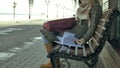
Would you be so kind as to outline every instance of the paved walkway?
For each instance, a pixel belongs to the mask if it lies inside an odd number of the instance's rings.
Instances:
[[[31,42],[25,42],[25,45],[24,46],[20,48],[16,47],[9,50],[9,53],[8,51],[6,52],[0,52],[0,68],[41,68],[39,67],[40,63],[44,63],[48,60],[44,57],[46,56],[46,52],[45,51],[42,42],[41,44],[40,39],[38,36],[39,39],[36,39]]]
[[[46,63],[48,59],[46,58],[47,54],[44,48],[44,46],[42,42],[40,37],[35,37],[37,38],[30,42],[25,42],[25,44],[23,47],[19,48],[16,48],[18,47],[9,50],[9,52],[0,52],[0,68],[40,68],[40,64],[45,63]],[[103,50],[101,54],[100,55],[100,59],[98,65],[97,63],[97,68],[120,68],[119,62],[120,64],[120,59],[111,47],[107,41],[106,45]],[[84,63],[76,61],[70,60],[69,61],[71,65],[71,67],[69,68],[88,68]],[[65,64],[66,66],[63,68],[67,68],[67,65]]]

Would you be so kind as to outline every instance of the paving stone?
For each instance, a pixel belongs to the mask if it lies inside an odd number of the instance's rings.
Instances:
[[[41,47],[43,47],[40,42],[35,43],[27,42],[26,42],[24,46],[20,48],[16,47],[9,50],[9,56],[8,53],[3,52],[1,53],[0,54],[4,54],[2,55],[0,55],[0,68],[39,68],[40,62],[41,62],[41,58],[43,58],[40,56],[44,54],[41,54]],[[1,58],[2,57],[4,58]]]

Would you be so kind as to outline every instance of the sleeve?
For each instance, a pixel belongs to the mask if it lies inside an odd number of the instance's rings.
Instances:
[[[100,17],[102,14],[102,8],[98,3],[96,6],[95,4],[91,11],[90,16],[90,22],[88,30],[83,37],[83,39],[87,42],[92,36],[95,30],[97,23],[98,22]]]

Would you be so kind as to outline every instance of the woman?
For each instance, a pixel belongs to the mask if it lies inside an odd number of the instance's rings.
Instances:
[[[82,45],[86,43],[91,37],[93,34],[97,23],[99,18],[100,17],[102,13],[102,9],[98,1],[96,0],[79,0],[79,8],[77,9],[76,16],[77,23],[76,26],[75,25],[72,29],[66,30],[64,31],[69,32],[75,34],[76,37],[80,39],[79,40],[75,40],[76,43]],[[48,53],[53,47],[53,41],[58,40],[56,37],[56,35],[54,33],[44,29],[42,31],[41,29],[41,34],[43,35],[41,35],[45,44],[45,46]],[[51,62],[50,61],[46,64],[43,64],[42,63],[41,68],[52,68]],[[63,32],[62,32],[60,33],[59,34],[59,35],[63,35]]]

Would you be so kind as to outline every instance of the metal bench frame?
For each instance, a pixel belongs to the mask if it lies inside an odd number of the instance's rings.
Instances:
[[[93,44],[91,45],[90,43],[86,44],[89,45],[85,48],[89,47],[90,47],[91,52],[88,56],[87,54],[86,56],[85,49],[84,47],[82,50],[83,52],[83,56],[81,56],[77,55],[76,51],[75,54],[69,54],[69,51],[68,51],[65,53],[61,52],[60,49],[62,47],[66,47],[62,45],[58,45],[53,48],[49,54],[48,52],[48,59],[49,57],[52,63],[53,68],[61,68],[62,66],[61,65],[57,63],[56,59],[59,58],[65,58],[65,60],[60,62],[62,63],[63,62],[67,62],[68,64],[68,68],[70,68],[70,65],[68,61],[66,60],[69,59],[70,59],[78,61],[82,61],[86,64],[87,64],[89,68],[94,68],[95,67],[98,60],[98,57],[104,46],[106,41],[108,38],[111,26],[114,19],[115,18],[119,15],[120,15],[120,12],[116,9],[110,9],[107,11],[105,11],[111,15],[108,17],[107,18],[108,20],[105,19],[105,22],[109,23],[105,26],[104,27],[97,25],[97,27],[102,28],[104,30],[106,31],[104,31],[102,36],[100,35],[98,35],[102,37],[100,41],[99,40],[99,44],[98,41],[94,40],[94,38],[92,38],[92,41],[96,42],[95,43],[95,45],[99,46],[95,49],[92,49],[91,46],[93,46]],[[75,51],[79,49],[75,48],[74,48]],[[99,19],[103,20],[102,17]],[[96,33],[97,35],[97,32],[93,33],[95,34]]]

